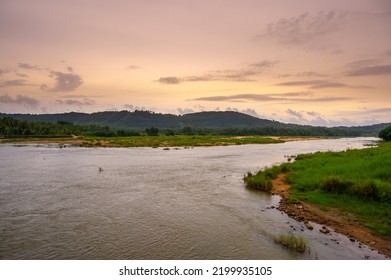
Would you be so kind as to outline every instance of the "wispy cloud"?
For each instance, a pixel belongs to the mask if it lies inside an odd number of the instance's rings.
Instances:
[[[56,83],[55,83],[54,87],[50,88],[45,84],[41,85],[41,89],[46,91],[55,92],[60,92],[73,91],[75,90],[83,84],[83,80],[82,79],[79,75],[72,72],[70,73],[65,73],[57,71],[51,71],[50,76],[50,77],[54,78]]]
[[[0,87],[9,87],[20,86],[24,86],[28,85],[27,82],[27,80],[23,79],[16,79],[14,80],[8,80],[0,83]]]
[[[344,97],[324,97],[312,98],[313,94],[310,92],[287,92],[289,93],[271,94],[242,94],[219,96],[210,96],[191,99],[191,101],[211,101],[220,102],[224,101],[229,102],[245,102],[249,101],[262,102],[276,101],[289,102],[329,102],[350,100],[354,98]]]
[[[383,75],[390,75],[391,73],[391,65],[380,65],[378,66],[371,66],[354,69],[350,70],[347,74],[349,76],[364,76]]]
[[[330,81],[320,80],[307,80],[305,81],[293,81],[276,84],[276,85],[281,86],[310,86],[308,87],[312,89],[327,88],[334,88],[347,87],[347,85],[342,83]]]
[[[157,80],[159,83],[166,84],[171,84],[169,85],[175,84],[179,84],[181,82],[181,78],[175,77],[162,77]]]
[[[95,105],[95,101],[92,100],[88,98],[86,98],[82,100],[83,101],[73,99],[61,100],[57,100],[57,103],[62,104],[76,106],[88,106]]]
[[[181,77],[173,76],[161,77],[156,81],[165,84],[179,84],[183,82],[196,82],[219,81],[234,81],[249,82],[256,81],[254,77],[263,73],[268,69],[274,66],[278,62],[268,60],[264,60],[257,63],[248,64],[247,66],[239,69],[228,69],[212,71],[205,73],[201,75],[197,75]]]
[[[22,69],[31,70],[41,70],[39,69],[41,68],[36,65],[34,65],[26,63],[18,63],[18,67]]]
[[[289,48],[294,47],[304,47],[308,49],[323,49],[329,47],[329,43],[320,39],[328,35],[339,31],[345,26],[348,20],[349,12],[338,10],[333,10],[331,11],[323,11],[316,14],[305,13],[298,16],[287,18],[283,18],[276,22],[268,24],[265,32],[258,37],[263,38],[271,38],[281,45]]]
[[[36,108],[39,104],[40,102],[37,100],[27,96],[23,95],[18,95],[14,98],[13,98],[8,95],[3,95],[1,96],[0,97],[0,103],[11,104],[15,104],[22,105],[28,108]]]
[[[135,65],[130,65],[126,68],[129,70],[136,70],[140,68],[139,66]]]

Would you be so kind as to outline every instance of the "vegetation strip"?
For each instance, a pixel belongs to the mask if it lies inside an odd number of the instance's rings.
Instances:
[[[311,219],[323,224],[329,224],[342,233],[350,235],[387,255],[391,257],[391,142],[383,142],[379,146],[360,150],[349,150],[342,152],[331,152],[297,155],[295,161],[266,169],[255,174],[248,173],[244,179],[248,187],[270,192],[276,192],[274,186],[277,178],[281,178],[281,173],[285,173],[284,180],[291,187],[281,188],[277,193],[283,196],[282,204],[279,208],[299,220]],[[313,205],[317,205],[318,218],[313,218],[317,215],[310,215],[309,211]],[[350,224],[356,224],[355,231],[362,232],[361,236],[351,231]],[[331,222],[332,216],[338,216],[342,220]],[[324,216],[328,213],[333,213],[333,215]]]

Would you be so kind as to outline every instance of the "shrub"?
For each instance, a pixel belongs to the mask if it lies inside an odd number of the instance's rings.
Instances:
[[[379,191],[374,181],[364,183],[360,188],[359,186],[356,190],[356,193],[361,196],[374,199],[375,200],[379,200],[380,196],[379,195]]]
[[[246,186],[250,188],[268,192],[270,191],[272,187],[272,183],[270,179],[264,177],[262,173],[259,172],[255,175],[253,175],[249,172],[244,178],[244,180],[246,184]]]
[[[331,176],[327,178],[326,179],[323,183],[322,182],[321,188],[327,192],[334,193],[345,193],[349,188],[349,187],[353,185],[351,182],[347,181],[343,181],[337,176]]]
[[[381,138],[386,141],[391,141],[391,126],[388,126],[388,127],[380,131],[379,136],[378,134],[379,138]]]

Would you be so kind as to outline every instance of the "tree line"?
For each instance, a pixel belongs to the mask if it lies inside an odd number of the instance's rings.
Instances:
[[[0,136],[7,137],[60,136],[69,136],[74,135],[111,137],[120,136],[137,136],[144,135],[153,136],[164,135],[169,136],[178,135],[215,135],[238,136],[248,136],[252,135],[265,136],[339,136],[354,137],[368,135],[363,131],[358,129],[337,127],[330,128],[324,127],[302,126],[295,125],[282,127],[276,126],[239,127],[221,128],[206,128],[192,127],[190,124],[178,129],[170,128],[163,129],[153,126],[143,129],[130,129],[116,128],[91,124],[86,125],[77,124],[67,121],[46,122],[19,120],[7,116],[0,119]],[[384,139],[391,139],[391,126],[382,131],[378,136]]]

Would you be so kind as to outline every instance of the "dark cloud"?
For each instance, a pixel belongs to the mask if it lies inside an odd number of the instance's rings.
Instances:
[[[382,75],[390,75],[391,73],[391,65],[381,65],[379,66],[371,66],[353,69],[348,72],[347,75],[350,76],[363,76]]]
[[[22,105],[29,108],[36,108],[39,104],[40,103],[38,100],[31,98],[27,96],[21,95],[17,95],[16,98],[13,98],[7,95],[4,95],[0,96],[0,103],[11,104],[15,104]]]
[[[57,100],[57,103],[62,104],[76,106],[90,106],[95,105],[95,102],[92,100],[88,98],[86,98],[82,100],[83,101],[73,99],[61,100]]]
[[[7,73],[7,71],[3,69],[0,69],[0,76],[6,73]]]
[[[49,76],[55,79],[56,83],[54,87],[50,88],[45,84],[41,85],[40,89],[47,91],[54,92],[58,92],[73,91],[83,84],[83,80],[82,80],[81,76],[78,75],[73,73],[65,73],[57,71],[51,71]]]
[[[40,70],[40,68],[38,66],[25,63],[18,63],[18,67],[23,69],[30,70]]]
[[[316,14],[305,13],[295,17],[281,19],[276,22],[268,24],[266,32],[259,37],[262,38],[273,38],[277,43],[286,47],[291,47],[304,46],[308,49],[317,49],[328,48],[328,44],[325,42],[319,42],[319,39],[325,36],[336,32],[342,29],[348,20],[349,12],[337,10],[333,10],[327,12],[323,11]]]
[[[346,84],[337,82],[322,80],[309,80],[305,81],[296,81],[286,82],[277,84],[275,85],[282,86],[309,86],[310,89],[330,88],[334,88],[349,87]]]
[[[238,69],[228,69],[212,71],[206,73],[201,75],[197,75],[181,77],[162,77],[156,81],[165,84],[178,84],[184,82],[195,82],[218,81],[236,81],[249,82],[256,81],[253,77],[261,74],[273,66],[278,62],[274,61],[264,60],[257,63],[248,64],[246,67]]]
[[[203,97],[192,99],[192,101],[213,101],[220,102],[224,101],[231,102],[244,102],[248,101],[263,102],[273,101],[292,102],[329,102],[350,100],[354,98],[344,97],[327,97],[313,98],[311,92],[288,92],[290,93],[272,94],[241,94],[221,96],[213,96]],[[302,98],[306,96],[308,98]]]
[[[0,83],[0,87],[6,87],[21,86],[25,86],[29,84],[25,83],[28,81],[24,79],[16,79],[14,80],[8,80]]]

